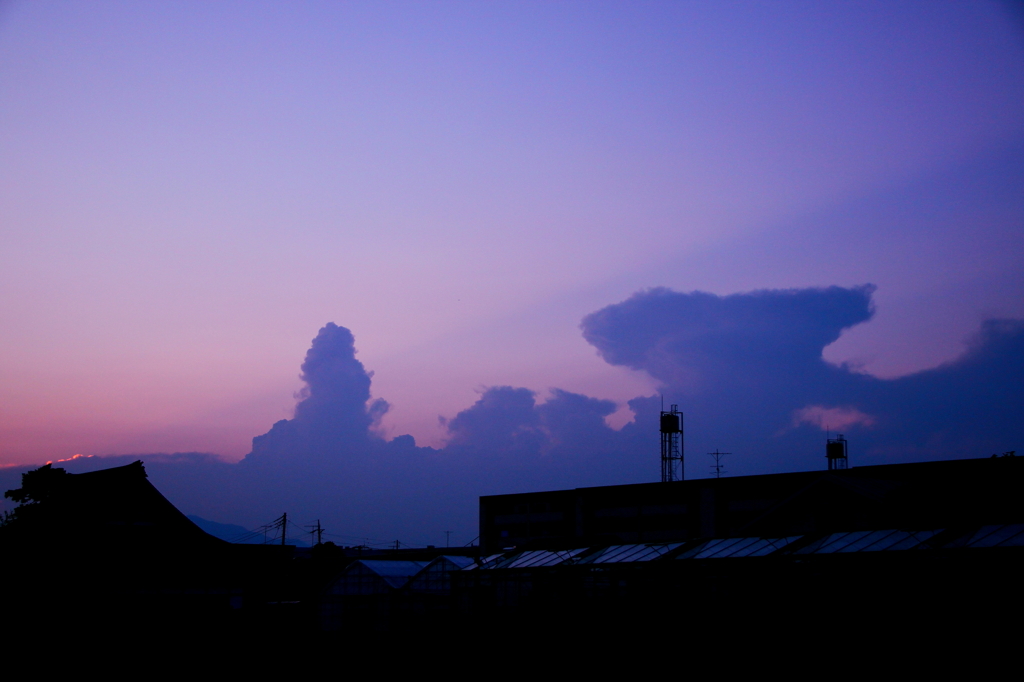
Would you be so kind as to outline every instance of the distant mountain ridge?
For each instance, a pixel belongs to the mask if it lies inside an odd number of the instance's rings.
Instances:
[[[187,518],[208,534],[229,542],[235,542],[243,536],[251,534],[250,530],[238,525],[214,522],[195,515],[187,515]],[[286,539],[287,544],[299,546],[309,546],[309,543],[299,539]],[[263,544],[263,539],[259,536],[242,541],[242,544]]]

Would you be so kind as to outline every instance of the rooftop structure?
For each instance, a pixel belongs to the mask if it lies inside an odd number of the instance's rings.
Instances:
[[[558,548],[637,543],[682,542],[700,538],[748,536],[780,537],[826,531],[847,531],[899,527],[930,528],[1024,520],[1024,498],[1017,492],[1024,487],[1024,459],[1020,458],[975,459],[857,467],[827,471],[776,474],[586,488],[480,497],[480,534],[483,554],[514,548]]]

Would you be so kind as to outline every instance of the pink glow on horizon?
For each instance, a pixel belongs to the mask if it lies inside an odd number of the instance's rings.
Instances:
[[[81,459],[86,459],[96,457],[96,455],[90,455],[76,454],[68,458],[63,459],[59,459],[55,461],[48,461],[44,464],[51,465],[55,463],[70,462],[75,461]]]

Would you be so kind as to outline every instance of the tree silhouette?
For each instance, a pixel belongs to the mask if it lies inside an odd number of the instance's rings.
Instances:
[[[3,525],[7,526],[12,524],[25,525],[34,521],[41,520],[47,511],[47,503],[65,481],[66,471],[62,468],[53,468],[50,463],[22,474],[22,484],[20,488],[6,491],[3,496],[19,504],[12,512],[5,512],[3,518]]]

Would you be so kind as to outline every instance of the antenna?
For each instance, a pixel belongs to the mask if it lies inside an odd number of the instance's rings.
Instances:
[[[453,531],[448,530],[444,531],[444,532],[446,536],[446,547],[450,547],[450,537]]]
[[[847,441],[842,434],[837,434],[837,438],[827,438],[826,445],[826,457],[828,461],[828,471],[848,469],[848,445]]]
[[[714,471],[714,476],[719,479],[724,472],[725,474],[724,467],[721,463],[721,458],[727,455],[731,455],[733,453],[721,452],[717,449],[713,452],[708,454],[714,458],[715,462],[711,467]]]
[[[661,466],[662,482],[680,481],[684,479],[683,462],[683,413],[678,410],[678,405],[672,404],[668,413],[663,408],[660,415],[661,449]]]

